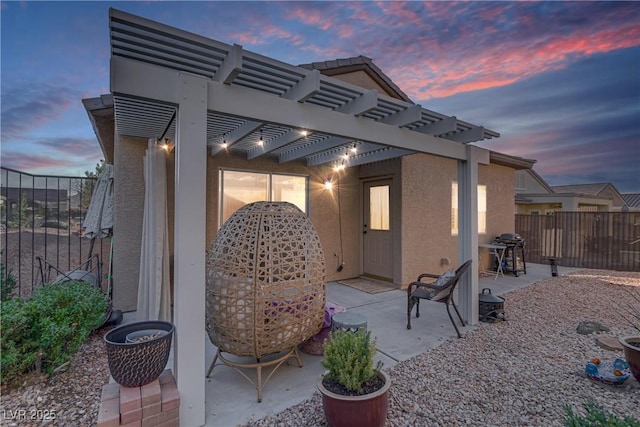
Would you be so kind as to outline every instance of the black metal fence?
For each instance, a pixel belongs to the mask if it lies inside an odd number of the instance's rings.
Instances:
[[[640,271],[640,212],[556,212],[550,215],[516,215],[515,226],[516,232],[526,239],[527,261],[537,263],[548,264],[551,257],[555,258],[557,264],[562,266],[623,271]]]
[[[96,240],[92,248],[90,239],[82,237],[81,228],[91,198],[96,178],[34,175],[2,167],[0,171],[0,262],[3,266],[2,273],[2,280],[5,285],[14,279],[17,285],[13,292],[15,296],[29,297],[35,286],[41,285],[42,280],[37,257],[41,257],[60,270],[68,271],[73,270],[96,253],[103,263],[104,255],[108,256],[108,241]]]

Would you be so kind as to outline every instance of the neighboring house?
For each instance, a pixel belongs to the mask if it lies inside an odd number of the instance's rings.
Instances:
[[[53,209],[63,211],[68,210],[69,203],[68,192],[66,189],[52,189],[24,187],[7,187],[1,186],[0,192],[6,205],[9,210],[19,207],[22,200],[24,200],[30,208],[41,209]]]
[[[404,286],[423,272],[442,272],[470,258],[478,263],[478,243],[491,241],[498,234],[514,231],[514,170],[532,168],[533,161],[493,152],[470,144],[500,136],[497,132],[415,105],[368,57],[360,57],[296,66],[119,11],[111,10],[111,94],[83,101],[107,161],[114,164],[114,217],[113,294],[115,307],[127,311],[136,309],[144,198],[143,157],[149,138],[174,141],[176,150],[167,154],[170,246],[174,259],[174,319],[178,336],[176,366],[181,397],[181,425],[200,425],[204,417],[203,369],[205,250],[210,246],[219,227],[242,204],[263,199],[290,201],[306,212],[318,232],[326,260],[327,281],[366,275]],[[461,314],[472,324],[478,323],[478,274],[464,276],[460,294]]]
[[[523,214],[543,215],[552,213],[556,211],[597,211],[604,212],[629,210],[622,196],[611,183],[585,184],[578,185],[550,186],[545,182],[543,178],[532,169],[524,169],[516,172],[516,213]]]

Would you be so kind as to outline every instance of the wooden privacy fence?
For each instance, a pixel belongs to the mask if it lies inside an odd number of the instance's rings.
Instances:
[[[526,240],[527,261],[544,264],[548,264],[551,257],[556,258],[556,263],[561,266],[624,271],[640,271],[640,212],[556,212],[550,215],[516,215],[515,231]]]

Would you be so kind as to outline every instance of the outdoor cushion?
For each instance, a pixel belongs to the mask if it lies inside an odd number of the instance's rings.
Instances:
[[[456,274],[456,273],[454,269],[452,269],[445,272],[440,276],[437,279],[432,285],[431,283],[431,287],[438,288],[442,288],[446,286],[450,279],[454,278]]]

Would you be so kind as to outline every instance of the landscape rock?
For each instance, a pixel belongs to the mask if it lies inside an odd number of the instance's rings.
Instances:
[[[610,329],[603,325],[597,322],[593,321],[583,321],[579,323],[577,329],[577,333],[583,335],[587,335],[598,332],[609,332]]]

